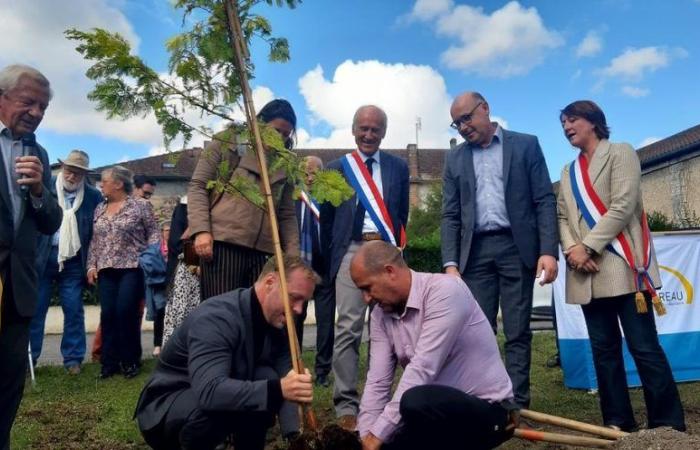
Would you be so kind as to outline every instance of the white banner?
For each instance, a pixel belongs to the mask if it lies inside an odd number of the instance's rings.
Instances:
[[[659,338],[671,365],[676,381],[700,380],[700,300],[696,299],[696,288],[700,288],[700,233],[655,234],[653,238],[662,281],[662,288],[657,291],[667,310],[667,314],[663,316],[655,316]],[[580,306],[565,304],[565,259],[562,255],[560,261],[559,276],[552,287],[555,300],[557,327],[565,386],[576,388],[593,388],[597,385],[592,364],[592,358],[585,321]],[[632,359],[625,347],[625,362],[628,378],[628,383],[632,386],[640,385]]]

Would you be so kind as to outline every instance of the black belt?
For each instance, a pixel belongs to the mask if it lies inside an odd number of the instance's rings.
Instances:
[[[511,234],[511,228],[500,228],[500,229],[477,231],[475,234],[476,237],[497,236],[500,235]]]

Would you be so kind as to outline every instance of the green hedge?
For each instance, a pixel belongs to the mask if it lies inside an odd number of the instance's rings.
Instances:
[[[442,272],[442,264],[440,242],[439,236],[435,233],[424,238],[418,237],[410,239],[404,253],[405,258],[409,266],[415,271],[437,273]]]

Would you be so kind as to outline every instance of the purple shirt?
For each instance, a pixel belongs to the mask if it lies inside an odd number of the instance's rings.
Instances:
[[[500,356],[498,345],[490,325],[468,288],[460,278],[450,275],[412,272],[411,288],[404,313],[400,316],[394,313],[386,313],[380,308],[374,308],[371,319],[371,346],[369,370],[358,417],[358,431],[363,437],[370,432],[384,442],[390,441],[400,422],[399,404],[404,391],[416,386],[431,384],[450,386],[489,402],[496,402],[513,398],[512,385]],[[391,390],[397,363],[405,369],[393,396]]]
[[[87,264],[88,269],[95,268],[98,272],[102,269],[109,268],[137,268],[139,255],[149,244],[159,244],[160,234],[151,203],[141,199],[136,199],[130,196],[126,200],[120,211],[110,218],[106,213],[106,202],[101,203],[95,210],[93,226],[93,236],[89,248]]]

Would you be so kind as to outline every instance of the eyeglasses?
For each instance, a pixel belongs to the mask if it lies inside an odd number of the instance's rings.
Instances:
[[[142,198],[148,199],[152,197],[153,196],[153,192],[147,191],[143,191],[142,196],[144,197]]]
[[[454,129],[459,130],[462,125],[463,124],[472,122],[472,117],[474,113],[479,106],[483,104],[483,102],[478,102],[475,106],[470,112],[459,117],[453,121],[449,126]]]

